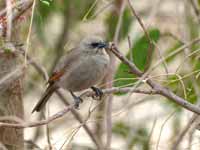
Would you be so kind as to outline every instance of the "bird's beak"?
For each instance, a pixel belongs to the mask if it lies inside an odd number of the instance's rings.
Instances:
[[[103,48],[108,48],[109,44],[108,46],[108,43],[104,42],[100,43],[99,42],[98,48],[102,49]]]

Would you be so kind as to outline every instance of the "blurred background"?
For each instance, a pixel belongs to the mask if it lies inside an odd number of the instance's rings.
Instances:
[[[31,13],[34,15],[29,47],[28,54],[34,60],[43,66],[50,75],[54,67],[61,56],[76,45],[85,36],[93,34],[101,36],[107,41],[115,41],[122,53],[135,63],[137,67],[143,71],[149,69],[149,74],[152,80],[158,82],[180,96],[186,99],[191,103],[196,104],[200,103],[200,82],[199,77],[200,73],[199,48],[199,44],[191,44],[187,48],[181,49],[184,45],[199,38],[200,20],[200,0],[129,0],[142,21],[152,40],[155,44],[152,48],[151,52],[148,51],[149,43],[138,21],[131,11],[129,3],[125,0],[37,0],[33,11],[30,10],[18,20],[18,25],[14,28],[18,29],[17,38],[18,42],[25,43],[30,25]],[[46,126],[24,129],[26,149],[58,149],[87,150],[97,149],[94,141],[82,125],[87,125],[101,145],[109,144],[111,150],[167,150],[171,149],[190,150],[198,150],[200,146],[200,131],[196,129],[198,125],[193,123],[190,119],[194,118],[194,114],[186,110],[162,96],[131,93],[114,93],[113,97],[109,95],[101,101],[96,101],[91,98],[85,98],[78,111],[84,123],[80,124],[76,117],[71,112],[59,119],[52,122]],[[51,116],[60,111],[66,106],[55,93],[47,105],[45,112],[31,114],[32,109],[44,91],[46,86],[44,78],[33,67],[28,66],[24,79],[24,102],[25,120],[32,121],[39,120],[45,117]],[[109,89],[110,84],[106,86],[105,81],[112,83],[114,87],[134,87],[136,84],[138,88],[144,90],[151,89],[143,82],[137,85],[138,78],[130,73],[128,67],[120,62],[116,57],[112,63],[113,68],[104,81],[99,85]],[[67,91],[63,90],[62,91],[69,103],[73,103],[73,99]],[[183,138],[181,134],[186,130]],[[161,60],[165,60],[163,62],[158,64]],[[111,135],[107,134],[111,131]]]

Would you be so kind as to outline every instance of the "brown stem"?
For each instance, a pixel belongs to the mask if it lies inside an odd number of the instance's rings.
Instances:
[[[197,114],[200,114],[200,109],[199,107],[194,105],[190,103],[186,100],[178,96],[168,89],[157,83],[150,79],[146,76],[146,83],[151,86],[153,90],[154,90],[159,94],[165,97],[183,107],[190,111],[191,111]],[[113,44],[110,49],[124,64],[128,65],[132,72],[133,73],[139,77],[142,77],[142,72],[136,67],[134,63],[130,62],[126,57],[122,55],[115,45]]]

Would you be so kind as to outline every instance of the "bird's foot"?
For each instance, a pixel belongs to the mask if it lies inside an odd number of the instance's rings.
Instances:
[[[75,103],[74,105],[75,109],[78,109],[80,104],[81,102],[82,104],[83,100],[82,98],[77,96],[72,92],[70,91],[71,94],[74,99]]]
[[[83,100],[83,99],[79,97],[74,97],[75,105],[74,105],[76,109],[78,109],[81,102],[82,104]]]
[[[91,87],[91,89],[95,92],[95,96],[99,98],[100,99],[101,99],[103,95],[103,91],[100,89],[96,87]],[[93,98],[95,98],[94,95]]]

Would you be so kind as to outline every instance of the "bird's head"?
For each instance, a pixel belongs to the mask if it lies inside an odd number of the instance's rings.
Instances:
[[[102,50],[108,47],[108,44],[101,39],[103,38],[96,36],[89,36],[85,38],[80,42],[80,45],[82,49],[82,50],[90,52],[90,51],[95,53],[99,53],[97,52],[101,53],[101,49]]]

